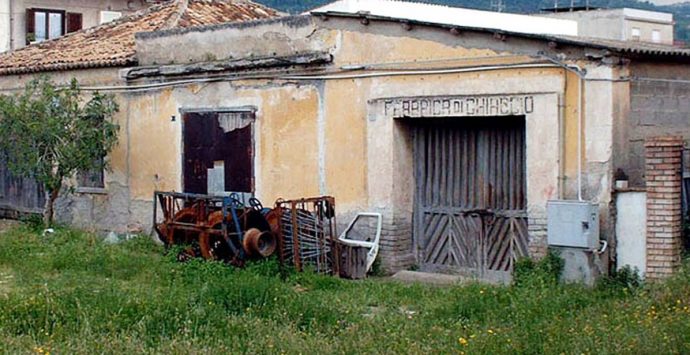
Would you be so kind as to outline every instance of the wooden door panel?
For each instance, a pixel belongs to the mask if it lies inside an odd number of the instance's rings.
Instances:
[[[495,119],[426,121],[415,126],[415,166],[417,183],[415,217],[415,238],[418,242],[418,253],[422,268],[430,270],[447,269],[509,272],[516,259],[527,254],[527,229],[525,189],[525,136],[524,119],[519,117],[509,117]]]

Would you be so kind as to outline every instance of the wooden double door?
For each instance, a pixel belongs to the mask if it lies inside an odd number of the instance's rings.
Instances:
[[[516,259],[528,254],[528,226],[526,206],[526,161],[525,122],[524,117],[500,117],[496,118],[477,118],[431,119],[415,123],[413,127],[415,143],[416,196],[414,229],[418,260],[422,270],[435,272],[466,273],[484,278],[504,277],[511,272]]]

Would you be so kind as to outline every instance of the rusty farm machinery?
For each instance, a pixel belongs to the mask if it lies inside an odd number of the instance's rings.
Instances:
[[[245,200],[242,194],[231,194],[227,196],[216,196],[168,192],[156,192],[154,196],[156,203],[154,210],[154,220],[155,230],[159,238],[167,247],[183,245],[184,249],[178,253],[178,260],[183,261],[196,257],[201,257],[205,259],[223,261],[241,268],[247,260],[269,257],[274,254],[277,248],[277,237],[268,220],[276,220],[271,215],[270,210],[264,209],[258,199],[251,197]]]
[[[336,234],[335,201],[334,197],[317,197],[288,201],[278,200],[273,208],[264,208],[259,199],[239,193],[232,193],[226,196],[217,196],[169,192],[154,192],[154,222],[155,230],[159,238],[167,247],[183,246],[177,256],[178,260],[185,261],[194,258],[222,261],[241,268],[247,260],[266,258],[276,254],[281,263],[293,266],[299,271],[310,266],[315,272],[339,275],[339,245]]]

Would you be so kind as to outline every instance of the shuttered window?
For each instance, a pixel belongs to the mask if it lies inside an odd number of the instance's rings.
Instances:
[[[67,13],[67,17],[66,22],[67,33],[70,33],[78,31],[82,29],[82,14],[78,13]]]
[[[82,19],[81,14],[77,14],[67,13],[61,10],[41,9],[28,9],[26,23],[26,43],[29,44],[35,42],[39,42],[60,37],[67,32],[72,32],[81,29],[82,25]]]

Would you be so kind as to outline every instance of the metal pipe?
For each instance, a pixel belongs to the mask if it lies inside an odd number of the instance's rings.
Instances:
[[[429,75],[450,74],[491,71],[510,69],[533,69],[561,67],[552,63],[524,63],[518,64],[494,65],[458,68],[436,69],[409,70],[403,71],[380,71],[368,73],[348,74],[301,75],[262,75],[240,76],[230,76],[210,78],[201,78],[181,80],[160,83],[136,85],[102,86],[86,86],[79,88],[84,91],[138,91],[162,88],[174,86],[181,86],[198,83],[205,83],[223,81],[266,80],[289,80],[300,81],[323,80],[345,80],[384,77]]]
[[[577,170],[577,178],[578,200],[583,202],[582,189],[582,161],[584,154],[583,155],[582,138],[582,128],[583,112],[582,114],[583,106],[583,99],[584,81],[581,76],[578,85],[578,123],[577,146],[578,153]]]
[[[579,80],[578,85],[578,116],[577,149],[578,153],[577,162],[577,198],[579,201],[583,201],[582,186],[582,161],[584,156],[582,144],[583,108],[583,94],[585,78],[586,73],[583,69],[576,65],[567,64],[563,62],[545,55],[542,55],[542,57],[561,67],[574,73],[578,76]]]

